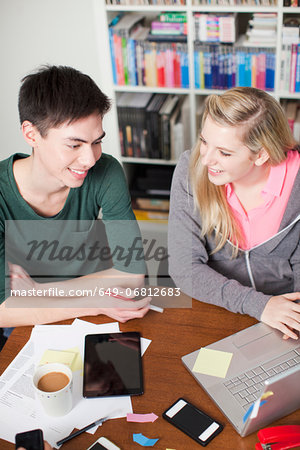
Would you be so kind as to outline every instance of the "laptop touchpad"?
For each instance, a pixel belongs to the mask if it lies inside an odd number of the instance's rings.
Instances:
[[[254,326],[247,328],[232,336],[234,345],[238,348],[240,348],[252,342],[270,334],[273,334],[273,330],[265,325],[260,323],[258,326]]]
[[[243,355],[250,359],[257,357],[260,352],[259,349],[273,349],[274,343],[274,332],[268,328],[263,330],[263,327],[251,327],[246,329],[244,333],[238,333],[238,335],[234,335],[233,343],[239,350]]]

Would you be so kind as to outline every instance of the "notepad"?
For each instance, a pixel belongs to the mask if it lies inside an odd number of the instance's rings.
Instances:
[[[195,372],[213,376],[223,378],[225,378],[233,355],[232,353],[221,351],[204,348],[201,348],[196,359],[194,366],[192,370]]]

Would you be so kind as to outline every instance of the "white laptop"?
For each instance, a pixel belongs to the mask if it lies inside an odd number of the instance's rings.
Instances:
[[[209,349],[233,353],[225,378],[200,373],[193,371],[194,365],[199,353],[200,349],[182,357],[183,363],[230,421],[241,436],[245,436],[296,410],[300,407],[300,339],[296,340],[291,339],[283,340],[282,333],[262,323],[259,323],[219,341],[205,347]],[[266,400],[259,401],[261,398]]]

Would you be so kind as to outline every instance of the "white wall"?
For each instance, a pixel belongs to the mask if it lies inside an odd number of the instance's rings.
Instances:
[[[0,0],[0,62],[1,66],[0,79],[0,134],[1,138],[0,155],[0,161],[16,151],[30,153],[30,149],[23,139],[21,134],[17,108],[18,94],[21,78],[43,64],[69,65],[91,76],[107,96],[113,97],[111,69],[109,58],[109,49],[106,34],[106,24],[104,10],[104,0]],[[119,151],[118,137],[116,133],[116,113],[113,109],[104,121],[104,128],[107,133],[104,143],[104,151],[118,157]]]

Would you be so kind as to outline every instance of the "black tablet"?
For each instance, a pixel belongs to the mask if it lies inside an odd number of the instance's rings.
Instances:
[[[85,336],[84,365],[83,392],[83,396],[87,398],[96,397],[130,395],[138,395],[143,393],[143,384],[140,335],[138,332],[126,332],[122,333],[94,334]]]

